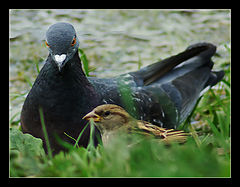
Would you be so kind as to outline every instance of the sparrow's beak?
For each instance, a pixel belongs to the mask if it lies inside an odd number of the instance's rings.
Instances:
[[[96,114],[92,111],[92,112],[89,113],[82,118],[82,119],[89,120],[92,118],[94,121],[94,122],[98,122],[102,119],[101,118],[100,116]]]

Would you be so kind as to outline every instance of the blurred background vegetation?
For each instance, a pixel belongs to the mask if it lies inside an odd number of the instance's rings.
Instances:
[[[10,27],[9,102],[10,140],[10,176],[105,176],[178,177],[229,177],[231,156],[230,151],[230,144],[231,140],[230,131],[231,74],[230,69],[231,41],[230,35],[231,17],[231,10],[70,10],[9,10]],[[108,148],[99,147],[90,151],[86,149],[75,149],[65,155],[61,153],[49,161],[42,151],[39,141],[32,140],[33,144],[25,144],[30,141],[30,137],[22,134],[16,130],[19,125],[20,113],[23,102],[47,56],[48,52],[44,44],[45,33],[50,25],[60,21],[68,22],[74,25],[80,42],[80,47],[88,58],[90,76],[109,77],[132,71],[185,50],[189,45],[199,42],[211,42],[217,46],[217,53],[213,58],[215,70],[224,69],[226,74],[223,81],[206,93],[200,101],[194,112],[185,123],[181,125],[181,128],[194,134],[193,138],[183,145],[174,145],[169,148],[149,141],[130,149],[126,148],[126,144],[117,140]],[[39,151],[29,151],[36,147]],[[93,156],[89,158],[89,153],[93,152]],[[18,141],[12,144],[13,140]]]

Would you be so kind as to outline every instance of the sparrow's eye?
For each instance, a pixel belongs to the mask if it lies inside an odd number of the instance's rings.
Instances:
[[[50,45],[46,42],[48,41],[45,41],[45,45],[48,47],[50,47]]]
[[[71,45],[72,46],[74,46],[76,43],[76,38],[74,37],[72,42]]]
[[[104,116],[106,116],[110,115],[110,111],[106,111],[104,114]]]

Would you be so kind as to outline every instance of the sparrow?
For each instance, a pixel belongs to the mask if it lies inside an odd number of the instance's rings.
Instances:
[[[102,139],[103,145],[107,145],[117,134],[124,133],[130,134],[132,133],[141,134],[147,136],[152,136],[157,139],[167,144],[169,144],[173,142],[184,143],[186,142],[187,138],[190,134],[185,132],[181,130],[162,128],[152,124],[146,121],[138,120],[133,117],[121,107],[117,105],[111,104],[105,104],[103,105],[99,105],[86,115],[82,118],[88,120],[92,119],[102,135]]]

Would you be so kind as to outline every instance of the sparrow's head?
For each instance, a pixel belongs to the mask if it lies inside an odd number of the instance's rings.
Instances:
[[[46,39],[45,43],[48,48],[51,57],[54,61],[57,66],[57,67],[60,72],[65,65],[74,55],[78,50],[79,45],[79,41],[77,37],[76,32],[74,28],[71,24],[62,22],[51,25],[47,31],[46,35]]]
[[[117,130],[122,127],[128,124],[129,121],[133,119],[122,107],[116,105],[110,104],[106,104],[98,106],[89,113],[82,118],[88,120],[93,119],[100,131],[110,131]]]

